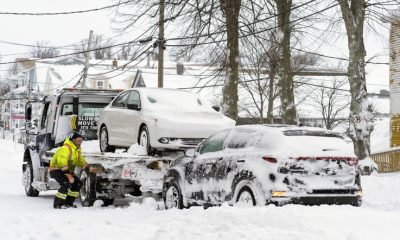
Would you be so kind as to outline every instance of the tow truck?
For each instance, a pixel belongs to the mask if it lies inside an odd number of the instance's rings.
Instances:
[[[22,168],[23,176],[22,180],[26,195],[30,197],[37,197],[39,192],[59,189],[59,185],[55,180],[49,177],[49,163],[57,148],[63,145],[64,140],[73,132],[78,132],[83,135],[86,141],[97,141],[97,122],[102,109],[121,91],[115,90],[73,89],[63,89],[56,94],[46,97],[40,102],[28,101],[25,108],[25,121],[26,140]],[[126,153],[112,153],[86,152],[84,146],[82,152],[87,162],[101,171],[95,174],[77,168],[75,173],[83,181],[83,186],[80,191],[80,199],[83,206],[92,206],[96,200],[102,200],[104,205],[113,204],[114,200],[131,196],[153,197],[157,200],[161,200],[162,184],[164,174],[167,170],[172,159],[171,157],[140,156]],[[38,115],[33,114],[37,108],[42,109]]]

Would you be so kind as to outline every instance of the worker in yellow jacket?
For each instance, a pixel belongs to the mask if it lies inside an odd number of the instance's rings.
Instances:
[[[96,169],[88,164],[87,163],[82,155],[81,150],[81,145],[83,141],[83,137],[78,133],[73,133],[71,137],[66,139],[63,146],[58,149],[55,153],[50,162],[50,177],[54,178],[58,182],[60,186],[55,198],[53,207],[57,209],[62,208],[76,207],[73,203],[78,196],[80,189],[82,185],[82,181],[74,174],[75,167],[79,167],[83,170],[86,169],[92,172],[96,172]]]

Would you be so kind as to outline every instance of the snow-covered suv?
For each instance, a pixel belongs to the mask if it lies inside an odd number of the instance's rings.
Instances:
[[[256,125],[254,126],[240,126],[218,132],[199,144],[196,149],[187,150],[184,156],[178,158],[173,162],[164,179],[163,194],[166,208],[181,208],[193,205],[219,205],[226,201],[231,205],[238,203],[253,205],[264,205],[270,203],[280,205],[288,203],[317,204],[349,204],[360,207],[362,193],[359,174],[357,168],[358,160],[349,144],[337,133],[318,128],[310,128],[290,126]]]

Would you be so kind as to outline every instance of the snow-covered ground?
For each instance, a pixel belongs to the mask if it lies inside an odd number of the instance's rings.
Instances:
[[[116,239],[120,240],[129,239],[242,239],[306,240],[360,240],[377,239],[390,240],[399,239],[400,233],[398,226],[400,219],[400,173],[375,176],[363,177],[364,201],[363,206],[359,208],[348,206],[324,206],[314,207],[290,205],[282,207],[271,206],[252,208],[242,208],[226,206],[204,209],[199,207],[183,210],[155,210],[155,203],[149,200],[143,204],[133,203],[129,206],[103,208],[99,207],[56,210],[52,208],[54,192],[42,193],[37,198],[29,198],[25,196],[21,181],[21,168],[22,146],[11,142],[0,140],[0,240],[25,239],[29,240],[58,239]]]

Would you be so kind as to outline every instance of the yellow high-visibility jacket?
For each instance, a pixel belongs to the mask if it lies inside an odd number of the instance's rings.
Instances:
[[[68,138],[64,141],[64,145],[58,149],[57,150],[52,158],[50,162],[50,169],[60,169],[65,170],[67,169],[73,172],[77,166],[82,168],[86,167],[87,164],[85,159],[84,158],[81,153],[81,148],[77,148],[72,141]]]

